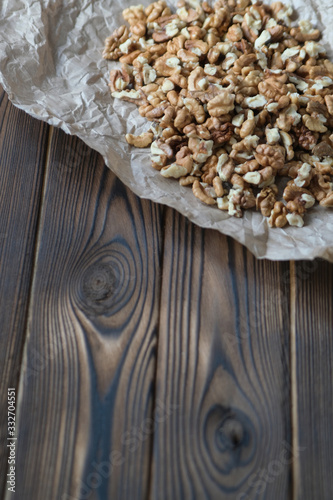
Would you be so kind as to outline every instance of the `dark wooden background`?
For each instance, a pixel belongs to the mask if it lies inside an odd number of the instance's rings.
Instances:
[[[2,499],[35,500],[218,500],[331,500],[333,496],[332,306],[333,266],[324,261],[276,262],[256,260],[245,248],[217,232],[200,229],[173,210],[135,197],[104,165],[102,158],[79,140],[34,119],[12,106],[2,91],[0,110],[0,279],[1,433],[0,462]],[[7,387],[17,388],[17,451],[15,496],[7,492]]]

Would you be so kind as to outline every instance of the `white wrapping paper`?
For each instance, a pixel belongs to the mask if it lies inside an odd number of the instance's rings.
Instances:
[[[109,71],[114,63],[106,62],[101,56],[105,38],[123,22],[121,13],[124,8],[136,3],[149,4],[147,0],[139,2],[123,0],[2,0],[0,7],[0,81],[13,103],[33,116],[79,137],[88,145],[102,154],[107,165],[128,186],[139,196],[173,207],[200,226],[216,229],[244,244],[257,257],[277,260],[325,258],[333,262],[333,210],[317,207],[306,214],[306,225],[302,228],[270,229],[266,219],[254,211],[246,211],[243,219],[236,219],[215,208],[203,205],[193,195],[191,189],[180,186],[177,181],[164,178],[150,166],[149,151],[132,148],[125,141],[125,133],[140,133],[151,126],[139,114],[135,105],[111,98],[108,86]],[[294,0],[293,4],[302,19],[311,19],[323,33],[323,43],[332,58],[333,31],[330,27],[333,20],[333,0]]]

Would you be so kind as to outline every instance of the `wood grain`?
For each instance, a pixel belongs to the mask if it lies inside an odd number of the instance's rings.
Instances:
[[[0,333],[0,416],[0,470],[5,472],[7,459],[7,388],[12,387],[17,388],[26,323],[26,317],[36,235],[36,231],[41,193],[46,150],[46,143],[48,127],[43,123],[33,119],[13,106],[9,101],[4,91],[0,88],[0,210],[1,215],[0,222]],[[3,473],[0,477],[0,493],[4,488],[7,474]]]
[[[290,465],[289,342],[288,326],[289,288],[284,276],[288,271],[288,264],[258,261],[242,247],[216,232],[200,229],[172,210],[167,210],[158,352],[156,400],[165,404],[165,413],[162,420],[156,424],[157,429],[154,441],[150,500],[175,499],[207,499],[287,499],[289,494]]]
[[[161,231],[161,209],[148,201],[140,201],[105,167],[101,158],[82,143],[58,130],[53,130],[39,233],[38,248],[29,315],[28,341],[26,346],[20,395],[17,497],[23,500],[106,498],[119,499],[146,499],[149,480],[152,432],[150,420],[154,395],[155,357],[160,285]]]
[[[14,497],[23,500],[134,500],[221,500],[332,500],[333,339],[333,265],[320,261],[289,264],[256,260],[245,248],[216,232],[199,229],[176,212],[137,198],[103,165],[103,160],[80,141],[31,118],[10,105],[4,93],[0,93],[0,213],[0,290],[1,409],[6,407],[7,386],[16,386],[19,375],[18,406],[17,490]],[[0,470],[5,471],[7,418],[5,410],[1,414]],[[4,500],[12,498],[5,490],[5,474],[0,475]]]
[[[333,266],[327,262],[316,260],[312,262],[304,261],[296,263],[294,268],[295,292],[293,296],[295,313],[294,338],[295,388],[296,420],[295,432],[296,436],[294,450],[294,466],[297,473],[294,488],[294,500],[331,500],[333,489],[333,457],[332,453],[333,443],[332,425],[333,421],[333,338],[332,334],[333,324]]]

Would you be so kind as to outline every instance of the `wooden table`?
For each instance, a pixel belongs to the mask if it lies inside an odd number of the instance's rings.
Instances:
[[[0,111],[1,245],[0,277],[1,289],[1,486],[3,499],[32,500],[158,500],[222,499],[327,500],[333,499],[333,416],[332,371],[333,349],[333,266],[324,261],[276,262],[256,260],[245,248],[217,232],[200,229],[173,210],[136,197],[105,167],[102,158],[79,140],[34,119],[12,106],[2,91]],[[11,496],[6,483],[7,445],[7,388],[16,388],[16,494]]]

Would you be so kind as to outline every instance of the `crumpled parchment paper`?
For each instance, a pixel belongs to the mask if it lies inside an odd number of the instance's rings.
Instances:
[[[191,189],[180,186],[177,181],[164,178],[150,166],[149,151],[132,148],[126,143],[125,133],[140,133],[148,129],[151,123],[140,116],[134,104],[112,99],[107,85],[110,70],[115,64],[104,60],[101,56],[105,38],[122,23],[121,11],[132,4],[141,3],[148,6],[149,0],[119,0],[2,0],[0,7],[0,81],[13,104],[34,116],[81,138],[87,145],[101,153],[108,167],[139,196],[173,207],[200,226],[216,229],[244,244],[257,257],[277,260],[325,258],[333,262],[333,210],[317,207],[306,214],[306,225],[302,228],[270,229],[266,219],[254,211],[246,211],[242,219],[236,219],[215,208],[203,205],[193,195]],[[323,33],[323,43],[332,59],[333,32],[330,28],[333,18],[333,0],[294,0],[293,4],[302,19],[310,19]]]

